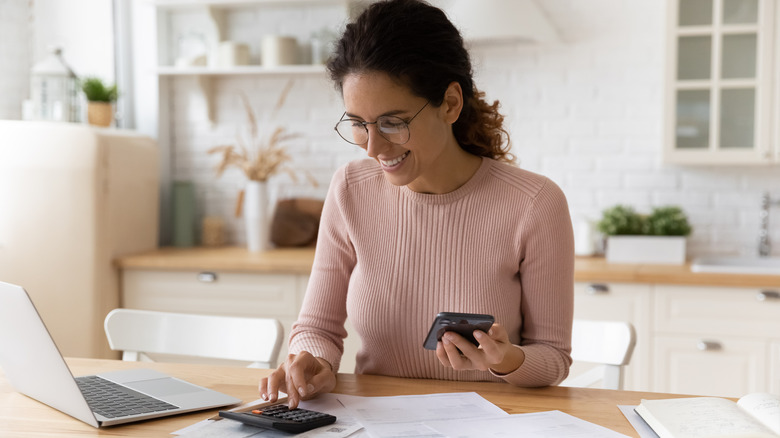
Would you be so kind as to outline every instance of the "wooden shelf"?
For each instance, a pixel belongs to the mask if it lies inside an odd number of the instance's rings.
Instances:
[[[274,67],[267,67],[256,65],[249,65],[247,66],[221,67],[192,66],[194,67],[176,67],[170,66],[158,67],[157,74],[161,76],[224,76],[247,75],[316,75],[325,73],[325,65],[290,65]]]
[[[158,8],[163,9],[182,9],[207,6],[222,8],[227,8],[247,6],[285,6],[298,7],[310,5],[312,6],[348,4],[348,0],[151,0],[151,3]]]

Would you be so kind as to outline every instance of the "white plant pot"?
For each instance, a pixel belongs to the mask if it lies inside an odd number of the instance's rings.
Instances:
[[[244,195],[243,214],[245,222],[247,247],[250,252],[261,252],[267,250],[271,247],[270,240],[270,220],[273,208],[272,201],[268,193],[268,187],[266,182],[254,181],[248,181],[246,186]]]
[[[610,263],[633,263],[666,264],[680,265],[685,263],[686,257],[686,236],[639,236],[629,235],[627,236],[611,236],[607,237],[606,254],[606,260]]]

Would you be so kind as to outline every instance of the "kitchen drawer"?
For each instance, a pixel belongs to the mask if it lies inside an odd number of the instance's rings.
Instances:
[[[127,269],[122,272],[122,307],[189,313],[201,313],[259,317],[296,318],[304,295],[308,276],[302,275],[265,274],[227,272],[171,271],[137,270]]]
[[[773,290],[745,288],[694,287],[690,286],[656,286],[655,301],[655,327],[658,332],[671,333],[685,333],[706,335],[753,336],[764,338],[772,334],[780,333],[780,298],[774,297]]]
[[[673,335],[656,336],[654,342],[654,384],[653,391],[669,393],[694,394],[728,397],[738,397],[751,392],[767,392],[768,342],[746,338],[723,336],[689,336]]]

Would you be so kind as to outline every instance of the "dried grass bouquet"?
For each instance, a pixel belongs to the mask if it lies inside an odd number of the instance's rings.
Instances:
[[[269,178],[282,171],[288,173],[293,180],[297,182],[297,177],[293,169],[284,165],[293,158],[287,153],[286,142],[301,135],[294,133],[288,133],[284,127],[277,126],[266,142],[259,136],[257,119],[246,95],[242,92],[240,96],[242,100],[249,124],[249,135],[248,144],[242,135],[237,134],[237,145],[223,145],[208,149],[207,154],[221,154],[222,159],[215,169],[218,177],[229,167],[234,166],[240,169],[249,180],[267,182]],[[274,115],[281,109],[293,85],[293,81],[288,81],[279,98],[273,111]],[[311,185],[317,186],[317,182],[308,173],[304,172]]]

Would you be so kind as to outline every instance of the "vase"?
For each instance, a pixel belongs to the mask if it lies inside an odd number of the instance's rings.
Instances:
[[[104,102],[90,101],[88,104],[87,110],[88,124],[101,127],[106,127],[110,126],[113,120],[113,105],[109,102]]]
[[[685,263],[686,257],[686,238],[682,236],[657,236],[621,235],[621,236],[608,236],[606,247],[606,259],[608,263],[635,263],[680,265]]]
[[[245,223],[247,248],[251,252],[261,252],[270,248],[270,221],[273,205],[269,195],[267,182],[257,181],[249,181],[246,186],[244,195],[243,212]]]
[[[172,188],[172,217],[173,227],[172,244],[176,247],[191,247],[195,245],[196,227],[195,228],[196,206],[196,200],[194,184],[190,181],[174,181]]]

